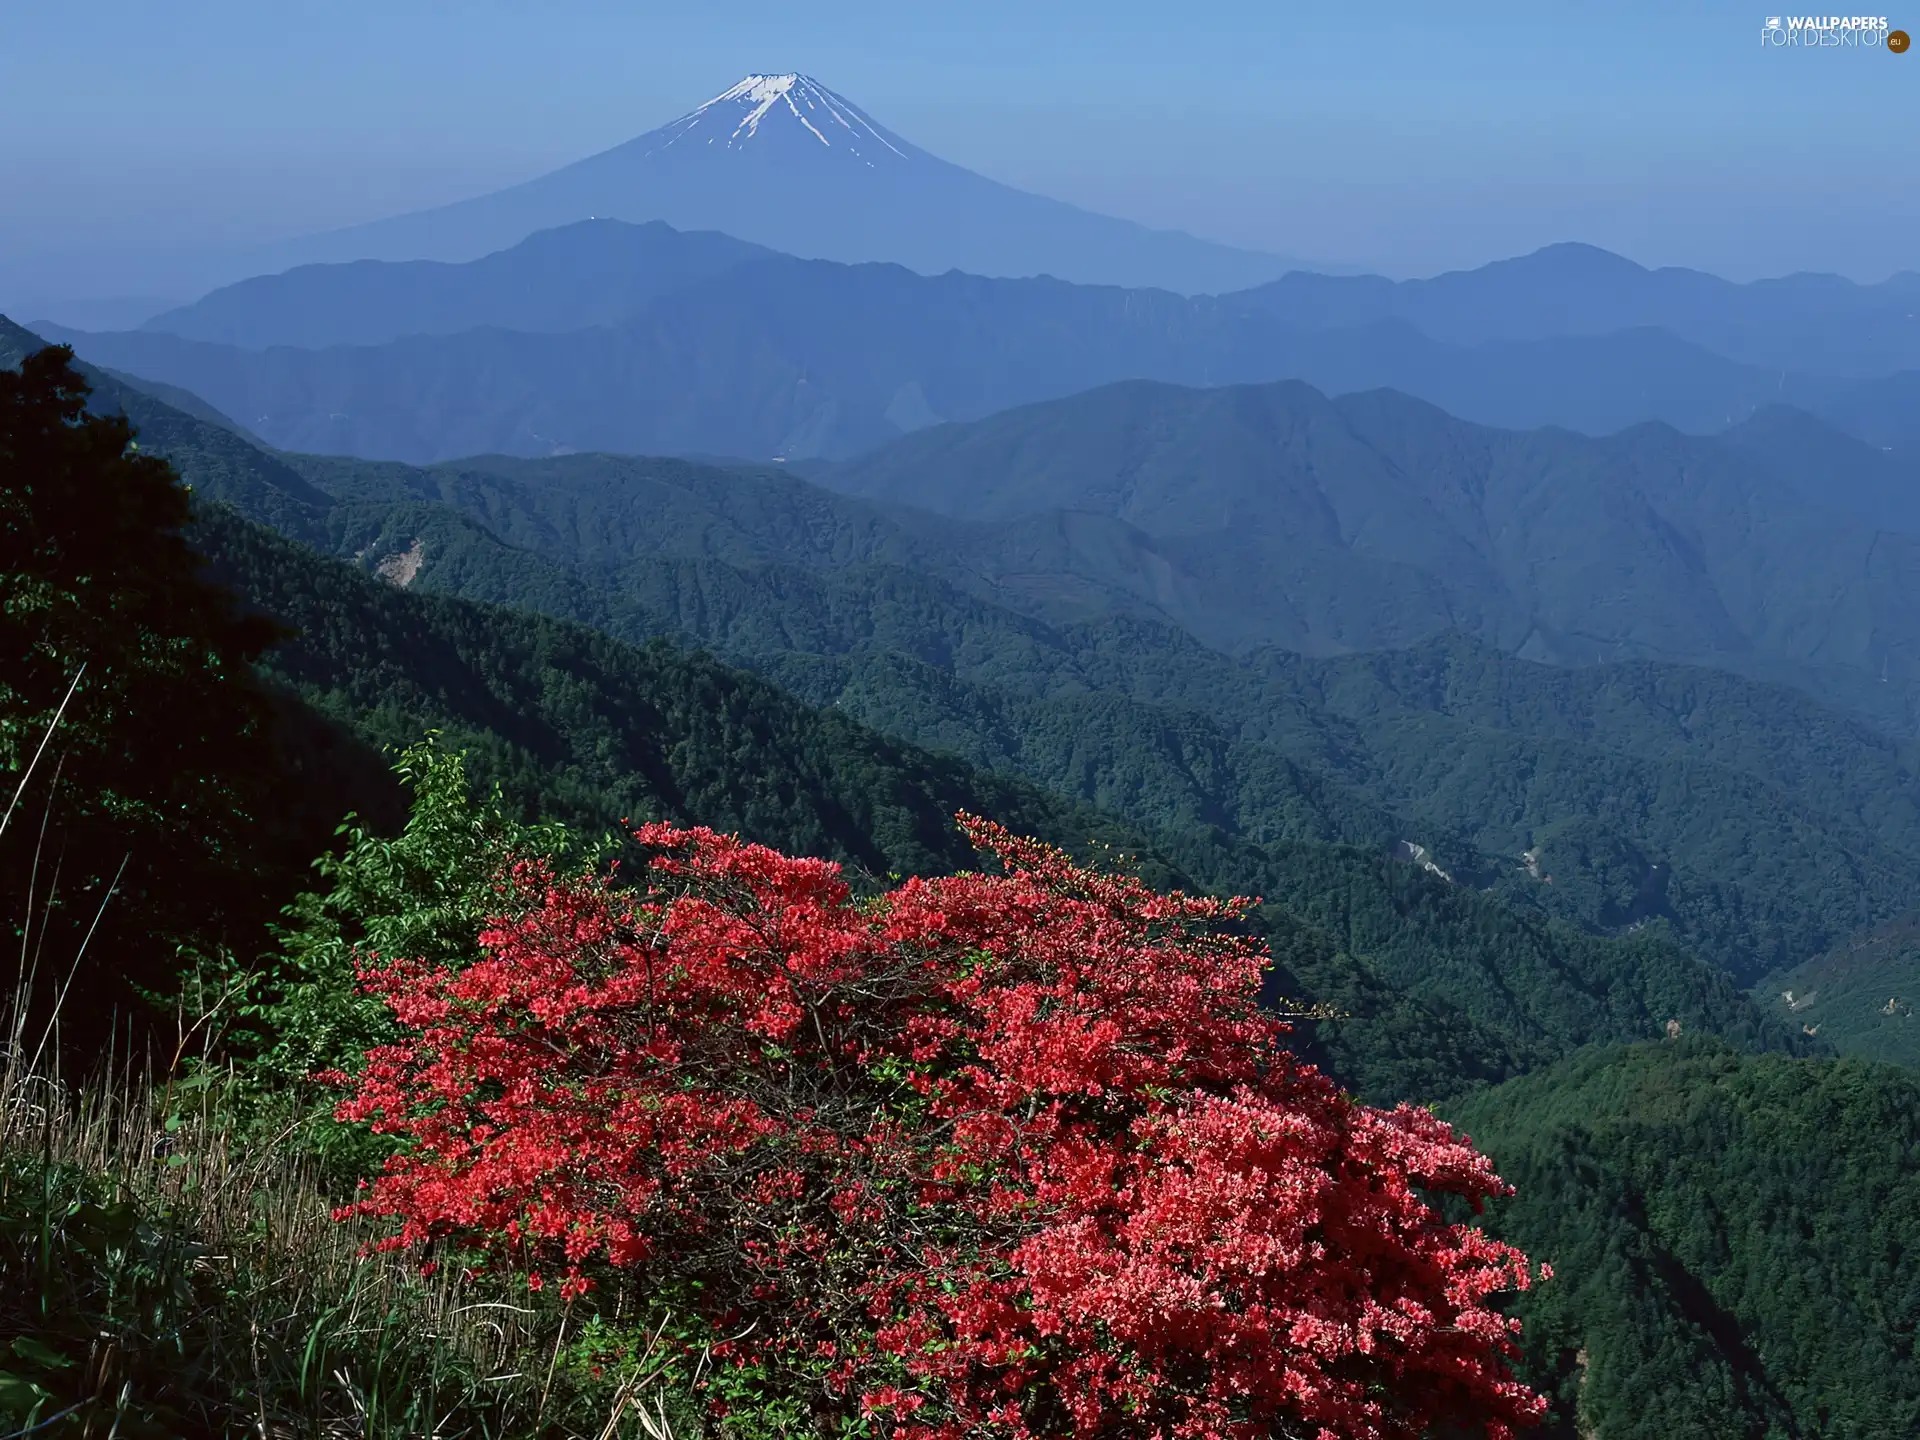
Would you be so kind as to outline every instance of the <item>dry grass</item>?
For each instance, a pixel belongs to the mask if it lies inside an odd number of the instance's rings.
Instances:
[[[357,1221],[339,1222],[300,1126],[263,1131],[258,1104],[236,1104],[235,1077],[206,1062],[227,995],[181,1018],[170,1058],[101,1055],[78,1080],[63,1074],[58,1022],[86,950],[51,964],[41,952],[48,927],[23,924],[15,995],[0,1015],[0,1440],[149,1440],[248,1435],[258,1440],[457,1440],[613,1440],[626,1435],[671,1440],[658,1335],[622,1345],[617,1329],[586,1348],[556,1306],[445,1264],[427,1278],[413,1259],[371,1250],[379,1236]],[[20,800],[43,761],[58,781],[59,758],[47,756],[65,701],[0,812],[0,839],[22,843]],[[33,843],[27,915],[49,905],[59,866],[42,867],[46,824]]]
[[[26,1063],[34,1051],[14,1033],[0,1068],[0,1371],[46,1392],[23,1414],[24,1391],[0,1389],[0,1435],[68,1412],[37,1435],[251,1435],[265,1439],[423,1436],[672,1437],[650,1348],[584,1388],[562,1360],[566,1318],[444,1266],[425,1279],[411,1259],[369,1251],[378,1236],[358,1221],[336,1222],[312,1162],[293,1145],[236,1133],[217,1072],[156,1084],[123,1060],[83,1086]],[[8,1334],[30,1337],[25,1356],[5,1353]]]
[[[0,1076],[0,1210],[15,1222],[8,1289],[28,1302],[27,1312],[6,1318],[34,1327],[68,1363],[41,1367],[66,1382],[57,1398],[104,1416],[148,1403],[214,1433],[242,1424],[255,1435],[443,1434],[391,1393],[395,1378],[437,1392],[449,1380],[508,1376],[539,1341],[536,1312],[471,1294],[456,1272],[426,1281],[400,1257],[362,1254],[372,1237],[360,1225],[335,1223],[309,1164],[290,1147],[238,1136],[224,1117],[219,1085],[199,1078],[156,1089],[127,1064],[82,1087],[28,1063],[33,1053],[15,1041]],[[73,1352],[83,1326],[92,1329],[84,1357]],[[505,1401],[511,1380],[493,1381]]]

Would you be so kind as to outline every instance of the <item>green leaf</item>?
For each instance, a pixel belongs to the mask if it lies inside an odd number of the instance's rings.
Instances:
[[[0,1419],[18,1428],[30,1427],[38,1420],[40,1410],[51,1397],[47,1390],[22,1376],[5,1371],[0,1371]]]
[[[11,1351],[20,1358],[47,1369],[68,1369],[76,1362],[54,1350],[41,1341],[29,1335],[22,1335],[14,1338],[11,1344]]]

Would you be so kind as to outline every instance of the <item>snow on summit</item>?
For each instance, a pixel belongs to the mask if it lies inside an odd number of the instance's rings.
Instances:
[[[1049,275],[1082,283],[1158,286],[1186,293],[1220,293],[1274,280],[1297,264],[1094,213],[1005,185],[939,158],[878,124],[863,108],[804,73],[755,71],[679,117],[619,144],[513,186],[434,208],[279,245],[263,252],[252,273],[314,263],[374,259],[467,261],[518,245],[533,233],[590,220],[660,221],[683,231],[713,231],[802,258],[855,263],[888,262],[935,276],[953,269],[988,277]]]
[[[721,149],[739,149],[760,136],[764,125],[769,133],[787,133],[848,154],[870,165],[887,154],[904,159],[909,158],[904,144],[879,127],[854,104],[807,75],[787,74],[749,74],[725,91],[659,130],[659,149],[690,142]]]

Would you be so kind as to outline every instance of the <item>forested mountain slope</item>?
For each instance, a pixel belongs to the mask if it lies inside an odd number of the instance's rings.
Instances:
[[[632,640],[678,633],[753,666],[816,704],[839,706],[880,729],[1109,808],[1144,826],[1206,829],[1235,839],[1345,841],[1383,852],[1410,841],[1461,881],[1608,932],[1661,923],[1747,980],[1817,953],[1916,901],[1913,770],[1905,747],[1793,694],[1709,671],[1641,664],[1564,669],[1528,664],[1458,639],[1397,654],[1316,661],[1271,650],[1232,661],[1164,626],[1112,618],[1088,625],[1050,625],[958,587],[980,585],[925,518],[842,499],[784,476],[606,457],[480,463],[427,470],[265,455],[132,395],[205,493],[413,586],[542,610]]]
[[[1851,1440],[1910,1434],[1920,1425],[1920,1281],[1909,1258],[1920,1223],[1920,1083],[1909,1071],[1860,1063],[1743,1057],[1714,1045],[1685,1041],[1586,1054],[1468,1100],[1449,1111],[1519,1192],[1488,1210],[1491,1228],[1553,1264],[1556,1277],[1520,1301],[1528,1377],[1555,1398],[1555,1434],[1646,1440],[1683,1436],[1815,1436]]]
[[[1079,841],[1058,802],[1027,786],[891,743],[830,711],[823,714],[712,662],[632,649],[584,629],[400,589],[210,512],[204,532],[221,570],[262,609],[299,633],[272,663],[308,701],[385,744],[437,727],[460,739],[526,804],[604,821],[654,812],[739,827],[769,841],[842,855],[879,871],[958,863],[950,811],[967,805],[1052,837]],[[1437,1093],[1539,1063],[1572,1044],[1649,1034],[1668,1022],[1784,1044],[1790,1028],[1762,1020],[1726,975],[1664,939],[1600,940],[1395,860],[1380,843],[1390,832],[1304,773],[1283,765],[1268,772],[1298,797],[1301,826],[1273,822],[1251,832],[1182,824],[1178,813],[1129,804],[1133,829],[1196,884],[1268,895],[1279,936],[1319,930],[1361,963],[1334,968],[1325,941],[1314,941],[1288,962],[1287,988],[1364,1018],[1456,1038],[1415,1045],[1382,1042],[1357,1023],[1346,1073],[1373,1092]],[[197,444],[238,466],[210,470],[216,489],[280,507],[312,534],[334,523],[273,457],[249,470],[230,433],[179,416],[182,461],[193,474]],[[1326,808],[1326,824],[1307,826],[1315,805]],[[125,394],[129,407],[156,403]]]
[[[1754,988],[1758,1000],[1771,1014],[1798,1024],[1843,1055],[1920,1067],[1920,1018],[1916,1018],[1916,1004],[1920,1002],[1920,914],[1917,910],[1845,938],[1825,952],[1769,976]]]
[[[1864,708],[1905,700],[1920,675],[1920,626],[1905,598],[1920,575],[1920,538],[1820,505],[1743,449],[1649,425],[1599,440],[1548,430],[1514,433],[1470,424],[1391,391],[1330,399],[1299,383],[1197,390],[1134,382],[917,434],[856,461],[818,471],[823,484],[869,500],[925,508],[1002,533],[1058,533],[1080,543],[1083,571],[1099,566],[1092,535],[1128,556],[1100,577],[1212,644],[1236,650],[1268,642],[1312,655],[1403,645],[1443,629],[1467,630],[1504,650],[1568,665],[1645,656],[1797,682]]]
[[[1320,1043],[1349,1081],[1371,1093],[1446,1093],[1539,1064],[1579,1043],[1652,1034],[1670,1019],[1757,1045],[1790,1046],[1791,1027],[1763,1019],[1728,976],[1666,940],[1606,941],[1450,884],[1377,851],[1299,843],[1264,846],[1206,831],[1131,826],[1033,787],[886,739],[835,710],[815,711],[765,682],[665,643],[636,649],[582,627],[444,597],[408,593],[213,510],[199,532],[221,578],[296,633],[268,663],[309,704],[388,746],[437,729],[527,809],[601,827],[650,817],[700,822],[852,863],[876,874],[954,869],[971,859],[951,815],[966,808],[1077,849],[1091,843],[1144,854],[1164,875],[1209,888],[1264,894],[1271,904],[1261,914],[1283,964],[1276,992],[1341,1010],[1349,1020],[1325,1027]]]
[[[312,527],[335,552],[374,567],[406,564],[411,586],[532,607],[634,639],[674,632],[715,647],[819,704],[838,704],[880,728],[1104,805],[1145,824],[1200,824],[1252,839],[1339,839],[1381,848],[1411,840],[1475,883],[1611,930],[1662,919],[1743,977],[1795,962],[1914,903],[1916,782],[1908,747],[1792,692],[1712,671],[1639,662],[1567,670],[1520,661],[1459,637],[1384,655],[1315,660],[1270,650],[1230,659],[1164,625],[1121,619],[1052,626],[959,588],[975,578],[941,555],[925,522],[844,501],[779,476],[730,474],[674,461],[495,462],[422,471],[289,457],[314,487],[341,497]]]
[[[841,715],[813,711],[760,680],[664,642],[638,649],[586,628],[446,597],[407,593],[212,508],[195,533],[217,576],[293,633],[268,659],[269,668],[313,705],[380,741],[406,743],[437,727],[524,807],[597,827],[659,819],[736,830],[787,850],[831,856],[879,873],[955,869],[972,855],[950,817],[967,807],[1061,840],[1075,828],[1098,831],[1102,820],[1016,783],[1001,782],[881,738]]]

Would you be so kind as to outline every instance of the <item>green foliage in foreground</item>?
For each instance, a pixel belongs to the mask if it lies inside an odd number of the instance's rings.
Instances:
[[[312,1080],[317,1073],[355,1070],[366,1050],[391,1036],[390,1014],[356,985],[356,957],[407,957],[450,968],[470,961],[485,923],[503,910],[507,868],[514,857],[547,857],[563,870],[595,864],[605,847],[588,848],[557,822],[524,823],[504,803],[497,788],[482,798],[473,797],[464,756],[438,748],[432,738],[409,747],[396,759],[395,774],[412,795],[409,819],[396,836],[375,832],[354,816],[343,828],[341,849],[323,855],[314,867],[322,888],[300,894],[287,909],[272,952],[258,971],[228,977],[241,999],[220,1047],[221,1063],[241,1062],[233,1096],[258,1131],[290,1126],[323,1162],[325,1179],[351,1185],[387,1148],[362,1131],[331,1122],[332,1088]]]
[[[1903,1070],[1853,1062],[1742,1055],[1711,1042],[1685,1041],[1586,1054],[1469,1099],[1449,1111],[1519,1193],[1490,1207],[1490,1229],[1555,1267],[1557,1277],[1520,1302],[1530,1378],[1553,1395],[1562,1432],[1628,1440],[1813,1436],[1863,1440],[1920,1433],[1920,1272],[1910,1259],[1920,1227],[1920,1080]]]
[[[42,1002],[75,979],[101,1016],[135,999],[125,982],[167,989],[181,948],[206,953],[235,942],[273,912],[260,900],[285,873],[289,848],[304,861],[323,834],[308,807],[276,792],[299,744],[251,665],[274,637],[274,627],[208,579],[188,539],[191,503],[166,462],[138,452],[125,419],[87,414],[88,387],[63,349],[30,356],[19,372],[0,370],[0,810],[0,831],[0,936],[38,980],[27,987]]]
[[[226,1088],[212,1081],[153,1093],[138,1084],[92,1086],[72,1105],[46,1078],[11,1070],[0,1078],[0,1097],[10,1103],[0,1130],[0,1434],[78,1440],[109,1435],[134,1440],[270,1435],[288,1440],[426,1440],[609,1440],[646,1434],[636,1406],[663,1403],[663,1370],[644,1333],[625,1333],[619,1324],[569,1325],[561,1306],[446,1269],[429,1279],[404,1262],[360,1255],[373,1234],[335,1222],[303,1158],[287,1143],[265,1144],[234,1128]]]

